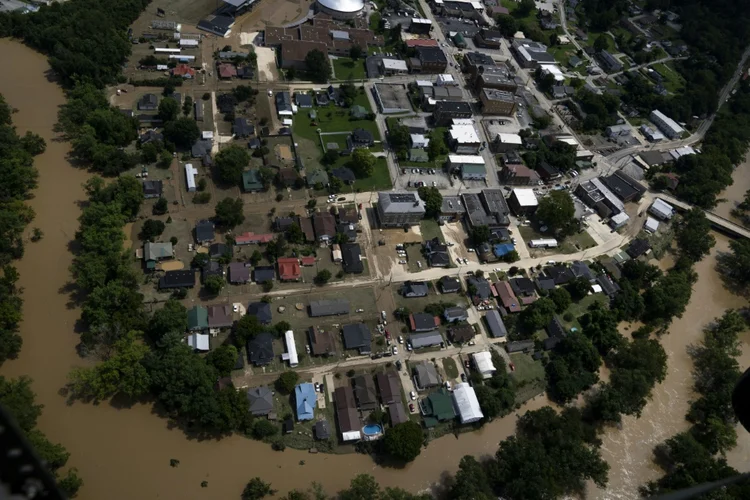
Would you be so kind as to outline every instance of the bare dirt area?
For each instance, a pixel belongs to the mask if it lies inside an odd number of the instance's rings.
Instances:
[[[468,237],[461,222],[457,222],[455,223],[446,223],[442,228],[442,232],[446,243],[454,245],[450,248],[452,256],[455,260],[456,257],[468,258],[469,254],[466,250],[465,244]]]
[[[277,1],[262,0],[250,11],[238,17],[232,31],[233,33],[261,31],[267,26],[283,26],[291,23],[307,15],[312,4],[312,0],[275,0]]]
[[[132,26],[134,33],[139,34],[145,31],[151,31],[151,21],[156,20],[174,21],[185,25],[193,25],[191,26],[183,26],[187,31],[198,32],[195,27],[200,20],[213,12],[217,6],[216,0],[155,0],[149,4],[145,10]],[[167,13],[164,17],[157,16],[157,9],[162,9]]]

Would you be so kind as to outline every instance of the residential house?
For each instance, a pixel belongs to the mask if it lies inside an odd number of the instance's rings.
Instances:
[[[434,330],[440,324],[440,320],[438,317],[425,313],[414,313],[409,316],[410,327],[413,332],[422,332]]]
[[[526,277],[520,277],[509,280],[510,285],[513,291],[516,296],[531,296],[535,295],[535,289],[534,282],[530,279]]]
[[[306,93],[297,92],[295,95],[295,99],[296,105],[300,108],[313,108],[313,103],[312,96]]]
[[[487,312],[484,317],[486,323],[490,334],[494,338],[502,338],[507,336],[507,329],[498,310],[492,309]]]
[[[223,277],[224,273],[223,266],[218,262],[214,261],[210,261],[205,264],[201,270],[201,278],[204,284],[208,277],[213,276],[218,276]]]
[[[373,378],[370,374],[355,376],[352,381],[355,398],[361,411],[368,411],[376,409],[379,405],[378,401],[376,388]]]
[[[346,167],[338,167],[331,170],[331,175],[336,178],[340,180],[345,184],[349,185],[353,184],[356,180],[356,176],[350,168]]]
[[[563,265],[552,265],[544,268],[544,274],[548,277],[554,280],[554,285],[563,285],[575,279],[575,275],[573,273],[570,268],[566,267]]]
[[[477,372],[485,379],[491,378],[497,370],[493,363],[491,353],[488,351],[481,351],[471,355],[473,365]]]
[[[275,272],[275,267],[271,265],[267,266],[256,266],[253,270],[253,281],[260,284],[261,283],[271,282],[275,280],[276,273]]]
[[[232,249],[229,245],[222,243],[214,243],[209,246],[209,251],[208,253],[211,259],[231,258],[232,254]]]
[[[156,181],[152,180],[143,181],[143,191],[145,199],[161,198],[163,189],[163,184],[161,180]]]
[[[539,174],[535,171],[522,164],[504,164],[500,171],[500,179],[504,184],[519,185],[531,185],[535,186],[539,184],[541,180]]]
[[[376,374],[377,385],[379,389],[382,403],[388,405],[401,402],[401,384],[398,373],[392,369]]]
[[[361,274],[364,270],[364,265],[362,261],[361,248],[359,244],[355,243],[347,243],[341,245],[342,258],[343,262],[343,269],[345,273]]]
[[[310,345],[312,355],[317,356],[329,356],[335,353],[335,346],[333,337],[331,332],[323,330],[317,326],[311,326],[308,330],[308,338]]]
[[[229,79],[237,77],[237,67],[233,64],[228,63],[218,64],[218,68],[217,72],[220,79]]]
[[[153,129],[151,129],[140,135],[139,140],[142,145],[147,144],[151,142],[163,142],[164,139],[162,134]]]
[[[529,352],[533,349],[535,344],[534,340],[523,340],[521,341],[516,341],[506,342],[505,345],[506,350],[508,353],[523,352]]]
[[[492,290],[488,281],[482,277],[472,275],[467,278],[467,285],[471,294],[475,304],[488,299],[492,297]]]
[[[309,307],[311,317],[318,317],[340,315],[349,314],[350,310],[349,302],[342,299],[337,299],[335,300],[327,300],[311,301]]]
[[[341,434],[342,441],[346,442],[360,439],[362,426],[357,410],[353,390],[349,385],[336,388],[334,392],[334,403],[336,416]]]
[[[159,285],[159,290],[183,288],[193,288],[195,285],[195,272],[191,269],[189,270],[182,270],[166,271],[164,276],[160,278]]]
[[[278,179],[284,186],[291,187],[295,186],[299,178],[299,174],[295,168],[289,167],[281,167],[278,172]]]
[[[397,425],[409,421],[409,417],[405,410],[403,403],[400,401],[398,401],[388,406],[388,412],[391,425]]]
[[[314,432],[316,440],[327,440],[331,438],[330,426],[327,420],[318,420],[314,427]]]
[[[196,223],[195,230],[195,236],[197,243],[202,244],[210,242],[214,240],[215,236],[214,229],[214,225],[212,221],[206,220],[201,220]]]
[[[611,73],[615,73],[619,72],[623,70],[623,66],[621,62],[613,55],[606,50],[601,50],[598,55],[600,60],[606,71]]]
[[[296,216],[294,217],[276,217],[273,223],[273,227],[274,231],[279,232],[284,232],[288,230],[293,224],[298,224],[298,220]]]
[[[452,420],[456,417],[451,397],[447,390],[441,388],[437,391],[431,393],[419,402],[425,416],[424,423],[426,427],[433,427],[439,423]]]
[[[342,329],[344,344],[344,348],[348,350],[355,349],[359,351],[359,354],[369,354],[371,351],[371,333],[368,327],[363,323],[356,323],[344,325]]]
[[[355,128],[350,135],[346,138],[347,143],[347,147],[350,152],[357,148],[368,148],[374,145],[374,139],[372,133],[364,129],[360,128]]]
[[[556,288],[556,286],[554,278],[544,277],[540,277],[535,280],[535,285],[537,289],[538,289],[540,293],[544,293]]]
[[[274,360],[273,343],[273,334],[266,332],[262,332],[248,342],[246,347],[248,363],[251,363],[256,366],[263,366],[269,364]]]
[[[378,192],[378,198],[377,213],[381,226],[388,227],[404,227],[409,225],[418,224],[424,218],[425,210],[425,205],[423,200],[414,192]]]
[[[595,276],[594,274],[586,263],[581,261],[574,261],[571,266],[571,271],[576,278],[582,278],[587,280],[591,282],[595,280]]]
[[[473,326],[468,324],[462,324],[458,325],[455,325],[448,328],[447,332],[452,341],[456,343],[465,343],[469,341],[474,337],[476,333]]]
[[[650,207],[649,206],[648,212],[656,217],[661,220],[669,220],[673,217],[674,213],[674,208],[669,204],[665,202],[660,198],[656,198]]]
[[[249,123],[246,118],[240,117],[236,117],[234,121],[232,131],[235,138],[247,138],[255,134],[255,130],[253,125]]]
[[[290,117],[292,113],[292,107],[291,96],[289,92],[284,91],[280,92],[277,92],[275,96],[275,102],[278,114],[281,115],[287,113]]]
[[[320,243],[325,243],[327,244],[333,241],[336,233],[336,225],[334,216],[327,212],[316,212],[312,217],[312,221],[317,239]]]
[[[326,187],[329,183],[329,177],[326,171],[320,167],[316,169],[310,169],[306,170],[306,180],[308,187],[313,187],[318,184]]]
[[[249,404],[249,412],[254,416],[267,416],[274,411],[273,391],[266,386],[249,388],[247,391],[247,396]]]
[[[427,347],[439,346],[443,342],[443,338],[438,330],[431,331],[418,333],[410,333],[409,340],[414,350]]]
[[[441,381],[434,364],[427,361],[422,361],[424,362],[413,364],[413,373],[417,390],[422,391],[430,388],[440,386]]]
[[[282,281],[299,281],[301,278],[301,267],[298,258],[278,258],[277,262],[279,274],[279,279]]]
[[[461,285],[459,280],[456,277],[442,276],[439,282],[442,293],[458,293],[461,289]]]
[[[230,283],[235,284],[244,284],[250,281],[250,268],[243,263],[239,262],[231,262],[228,267],[228,279]]]
[[[312,383],[300,383],[295,388],[295,403],[297,419],[299,421],[303,421],[312,420],[314,417],[314,412],[317,405],[317,396],[315,388]]]
[[[432,267],[448,267],[451,263],[447,245],[436,237],[424,243],[424,251],[428,264]]]
[[[403,285],[401,290],[401,294],[405,297],[409,298],[420,297],[426,297],[429,293],[429,289],[427,283],[425,282],[406,281]]]
[[[521,311],[520,302],[513,292],[510,284],[506,281],[501,281],[494,284],[498,297],[504,308],[510,313],[519,312]]]
[[[233,325],[232,311],[232,307],[228,305],[213,305],[207,307],[207,321],[209,329],[215,329],[228,328]]]
[[[144,94],[139,100],[137,104],[137,109],[141,111],[156,111],[158,108],[158,104],[159,100],[156,94]]]
[[[246,312],[246,315],[256,317],[259,323],[263,325],[270,325],[272,321],[272,312],[271,305],[266,302],[253,302],[248,305]]]
[[[608,276],[605,274],[601,274],[596,277],[596,283],[602,288],[602,292],[606,295],[611,299],[615,297],[619,293],[620,289],[619,285],[615,282]]]
[[[171,242],[166,242],[154,243],[147,241],[144,245],[143,253],[146,269],[152,270],[156,268],[156,263],[166,259],[172,259],[174,256],[174,251]]]
[[[359,220],[359,212],[356,207],[352,206],[351,207],[339,208],[337,215],[338,222],[342,224],[358,224]]]
[[[443,317],[447,323],[452,323],[462,321],[467,321],[468,317],[467,309],[460,307],[455,306],[446,308],[443,313]]]
[[[625,251],[633,260],[649,252],[651,248],[647,240],[638,238],[631,241],[631,242]]]
[[[208,313],[207,308],[200,306],[195,306],[187,311],[187,315],[188,331],[195,332],[199,332],[208,329]]]

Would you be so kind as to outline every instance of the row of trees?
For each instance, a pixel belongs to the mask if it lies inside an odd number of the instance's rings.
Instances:
[[[38,173],[33,164],[33,156],[44,151],[46,142],[40,137],[28,131],[24,137],[19,137],[12,123],[12,109],[0,94],[0,221],[0,265],[3,269],[0,273],[0,358],[0,365],[6,360],[15,358],[21,349],[22,339],[18,333],[18,329],[21,318],[21,291],[17,284],[19,277],[17,271],[10,263],[24,254],[24,230],[34,217],[34,210],[25,203],[36,186]]]
[[[309,489],[305,490],[296,489],[281,497],[282,500],[429,500],[433,498],[429,493],[413,494],[401,488],[386,487],[382,489],[373,476],[366,474],[359,474],[352,479],[348,488],[340,491],[335,495],[331,496],[325,493],[320,483],[313,483]],[[273,489],[271,484],[258,477],[254,477],[246,485],[241,496],[242,500],[258,500],[275,495],[278,491]]]

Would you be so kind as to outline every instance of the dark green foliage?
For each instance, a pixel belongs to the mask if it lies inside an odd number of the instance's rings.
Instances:
[[[420,454],[424,438],[421,426],[417,423],[410,420],[387,429],[384,438],[384,448],[390,457],[402,462],[411,462]]]
[[[590,308],[590,310],[580,318],[580,323],[582,327],[582,333],[589,338],[602,356],[607,355],[611,350],[619,348],[624,343],[624,338],[617,329],[617,314],[603,307],[596,302],[594,307]]]
[[[436,187],[420,187],[418,190],[418,195],[425,203],[426,217],[436,217],[441,213],[442,203],[442,196]]]
[[[148,240],[153,241],[157,237],[161,235],[166,227],[164,223],[159,220],[149,219],[144,222],[140,235],[141,240],[147,241]]]
[[[572,301],[570,293],[564,288],[555,288],[550,290],[548,294],[548,298],[554,302],[555,306],[555,311],[558,313],[562,313],[571,305]]]
[[[322,269],[324,270],[319,271],[314,278],[315,283],[319,285],[323,285],[325,284],[331,279],[332,275],[330,271],[326,269]]]
[[[551,353],[549,362],[546,366],[546,371],[550,395],[553,399],[565,403],[570,401],[583,391],[595,384],[599,380],[598,373],[601,360],[596,348],[586,336],[578,332],[572,332],[560,341]]]
[[[230,198],[225,198],[218,203],[216,207],[216,213],[214,219],[217,225],[223,228],[231,229],[241,224],[245,219],[243,212],[243,202],[241,198],[234,199]]]
[[[154,205],[152,211],[153,215],[165,215],[168,211],[168,203],[166,199],[161,196]]]
[[[183,304],[176,300],[170,299],[165,302],[162,308],[156,310],[149,321],[147,330],[149,337],[153,342],[157,342],[165,335],[172,332],[177,333],[186,331],[188,326],[187,317],[187,310]]]
[[[332,73],[332,69],[327,55],[319,50],[315,49],[307,53],[305,61],[307,72],[311,80],[316,83],[326,83],[330,78]]]
[[[566,289],[569,293],[572,299],[577,302],[581,300],[586,297],[588,293],[591,289],[591,283],[587,279],[582,277],[579,277],[572,280],[566,284]]]
[[[553,191],[540,200],[536,214],[536,218],[541,221],[554,231],[565,234],[569,233],[574,226],[575,209],[572,198],[566,191],[561,190],[559,191]]]
[[[187,117],[180,117],[166,124],[163,131],[165,139],[169,141],[179,148],[187,150],[197,141],[200,136],[200,131],[195,121]]]
[[[299,376],[296,372],[292,371],[286,371],[279,376],[275,384],[277,389],[281,392],[288,394],[291,394],[294,390],[299,381]]]
[[[219,152],[214,160],[215,164],[215,169],[218,180],[229,185],[239,185],[242,181],[242,175],[244,170],[248,165],[250,161],[250,156],[246,148],[236,145],[230,145]]]
[[[697,278],[692,269],[678,270],[675,267],[644,292],[645,311],[643,316],[645,320],[654,322],[669,323],[673,317],[681,317],[690,298],[693,284]]]
[[[204,281],[204,287],[206,291],[210,294],[214,296],[218,295],[226,283],[226,281],[223,276],[214,275],[207,277]]]
[[[180,110],[179,108],[179,104],[174,98],[168,97],[160,100],[158,107],[158,116],[162,119],[164,123],[172,121],[177,118]]]
[[[215,368],[220,377],[224,377],[229,376],[237,361],[238,354],[237,350],[234,346],[225,344],[210,352],[206,357],[206,362]]]
[[[249,315],[244,315],[239,321],[235,323],[233,332],[235,343],[238,347],[242,348],[246,343],[249,340],[266,330],[258,321],[257,317]]]
[[[523,157],[529,167],[536,169],[544,161],[564,172],[568,171],[575,168],[576,154],[576,147],[557,140],[553,145],[548,147],[545,142],[540,142],[538,149],[524,153]]]
[[[523,329],[531,334],[536,330],[542,329],[546,327],[552,319],[556,310],[556,303],[551,299],[546,297],[542,297],[522,310],[520,314],[520,323]]]
[[[743,288],[750,284],[750,240],[742,239],[738,239],[730,241],[730,252],[722,257],[720,261],[723,272],[731,282],[739,287]]]
[[[459,469],[455,476],[453,485],[449,493],[450,500],[490,500],[496,498],[492,491],[485,467],[472,456],[468,455],[462,458],[459,464]]]
[[[255,438],[260,440],[276,435],[279,431],[278,426],[268,420],[262,419],[256,419],[252,425],[252,434]]]
[[[512,411],[515,406],[515,401],[516,389],[512,377],[507,373],[505,361],[493,350],[492,355],[493,364],[497,370],[491,378],[486,380],[482,379],[479,383],[474,385],[476,395],[485,418],[490,420],[499,416],[503,416]]]
[[[488,242],[491,236],[491,232],[488,226],[484,225],[473,227],[470,231],[470,237],[471,241],[474,246],[478,246],[483,243]]]
[[[359,178],[365,178],[371,176],[375,166],[376,160],[375,156],[366,149],[364,148],[358,148],[353,153],[350,161],[347,165],[354,173]]]
[[[242,500],[258,500],[275,494],[276,490],[272,489],[270,483],[263,482],[259,477],[255,477],[248,482],[243,491],[241,496]]]
[[[684,214],[677,227],[676,238],[681,255],[695,262],[699,261],[710,252],[711,248],[715,245],[715,239],[711,232],[711,224],[706,217],[704,211],[698,208],[694,208]]]

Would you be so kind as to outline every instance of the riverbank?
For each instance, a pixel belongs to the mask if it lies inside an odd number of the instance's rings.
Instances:
[[[736,208],[739,203],[743,201],[745,193],[750,189],[750,156],[747,156],[744,161],[737,166],[732,174],[733,184],[720,193],[718,197],[719,202],[713,211],[714,213],[731,221],[742,225],[742,221],[731,215],[732,210]]]

